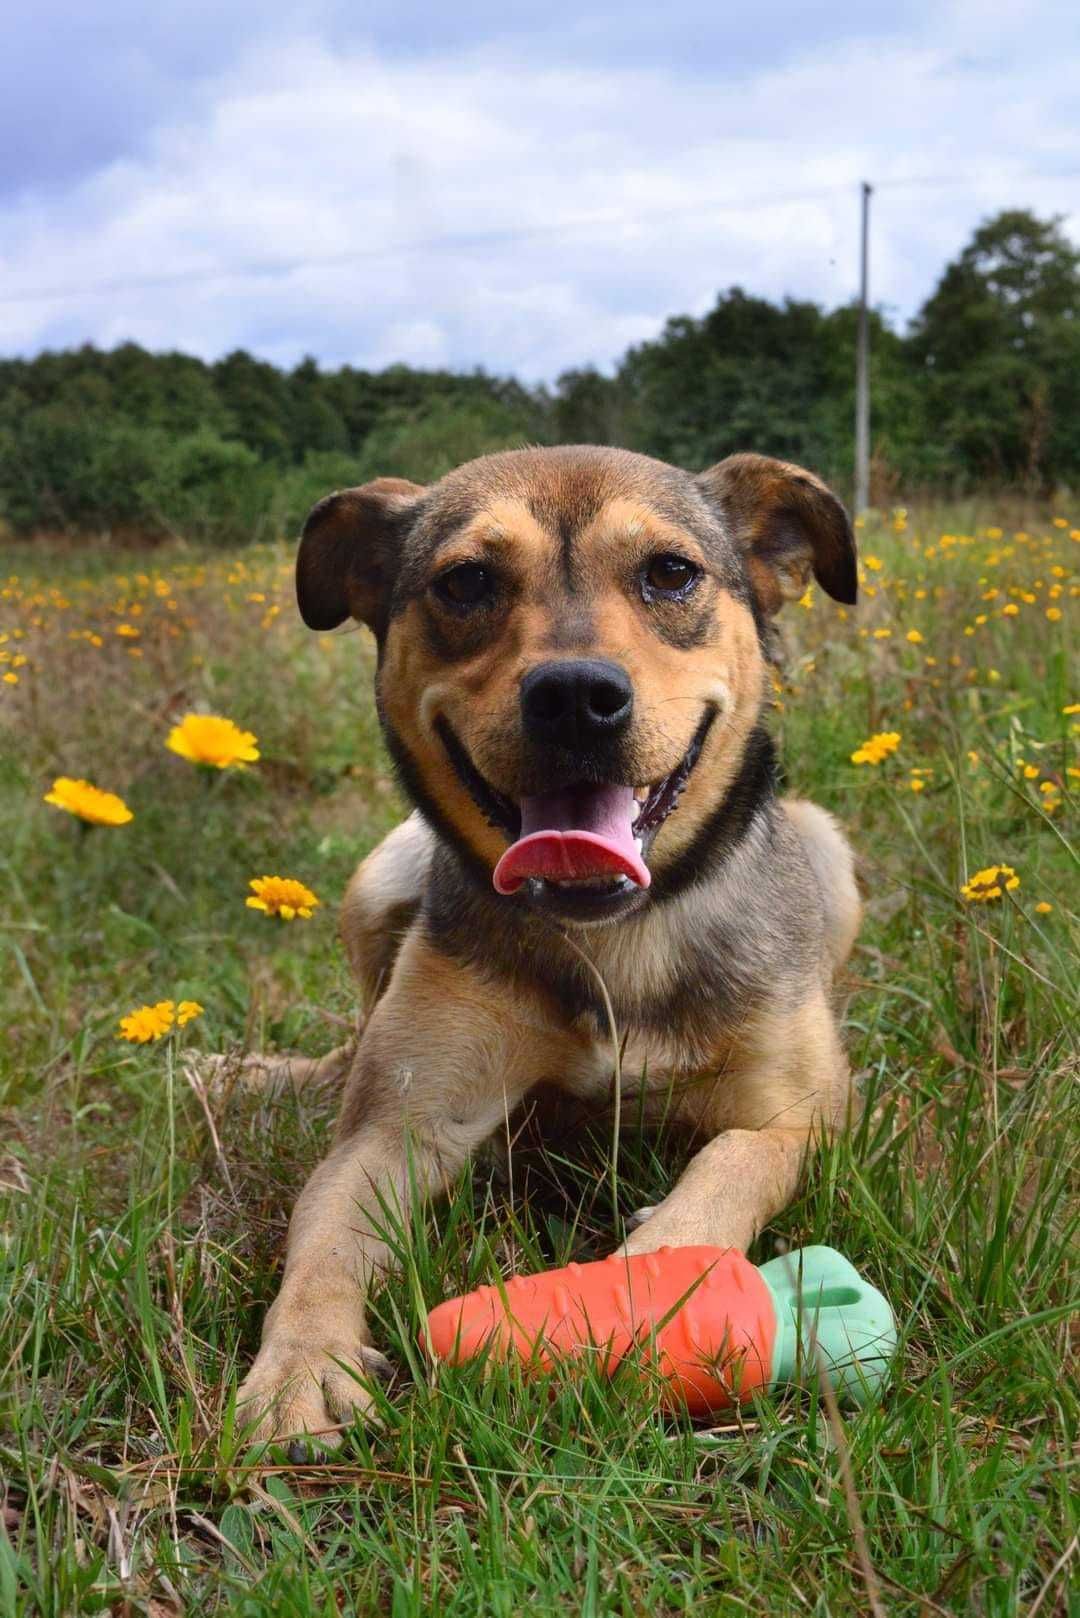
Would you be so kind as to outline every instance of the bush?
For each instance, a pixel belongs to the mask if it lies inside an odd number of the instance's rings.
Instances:
[[[492,399],[456,400],[447,398],[413,413],[394,413],[383,420],[366,438],[359,460],[357,483],[378,476],[398,476],[425,483],[437,480],[462,462],[478,456],[536,441],[542,435],[543,421]]]
[[[139,497],[144,503],[149,523],[157,530],[213,543],[230,543],[261,536],[269,524],[275,469],[262,463],[254,451],[240,443],[224,439],[208,428],[163,443],[159,458],[149,474],[139,485]]]

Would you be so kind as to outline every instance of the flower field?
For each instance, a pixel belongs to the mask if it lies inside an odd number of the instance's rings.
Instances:
[[[425,1613],[952,1613],[1065,1615],[1076,1560],[1076,1307],[1077,1014],[1080,510],[1001,516],[957,508],[884,513],[863,526],[860,607],[838,608],[814,586],[787,613],[788,659],[776,675],[774,720],[789,789],[834,809],[857,844],[868,916],[851,965],[846,1038],[868,1102],[862,1122],[813,1166],[804,1196],[762,1237],[754,1257],[818,1240],[837,1246],[895,1301],[904,1354],[881,1404],[837,1423],[816,1399],[794,1394],[708,1431],[656,1415],[640,1388],[556,1376],[551,1399],[471,1368],[429,1376],[415,1344],[422,1307],[510,1270],[600,1255],[613,1241],[605,1143],[521,1143],[507,1175],[481,1165],[441,1213],[398,1235],[408,1262],[376,1298],[379,1340],[401,1370],[377,1432],[353,1434],[332,1463],[249,1464],[231,1399],[273,1290],[289,1206],[328,1138],[334,1097],[207,1089],[187,1053],[294,1048],[317,1054],[341,1042],[353,1009],[333,916],[351,869],[401,815],[370,697],[373,649],[364,631],[310,635],[293,608],[290,545],[210,555],[176,544],[135,552],[10,546],[0,554],[0,1001],[0,1614]],[[620,1150],[621,1214],[664,1195],[682,1150],[628,1131]]]

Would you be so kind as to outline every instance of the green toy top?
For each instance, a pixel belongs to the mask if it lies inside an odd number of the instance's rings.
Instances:
[[[768,1261],[757,1270],[773,1297],[777,1326],[771,1369],[771,1384],[812,1382],[820,1350],[837,1396],[862,1404],[875,1397],[885,1380],[898,1338],[892,1310],[882,1294],[862,1278],[852,1264],[838,1252],[826,1246],[812,1246]]]

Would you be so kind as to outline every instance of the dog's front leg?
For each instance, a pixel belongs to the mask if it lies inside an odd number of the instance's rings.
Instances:
[[[796,1193],[808,1142],[806,1131],[732,1129],[717,1136],[696,1154],[669,1195],[657,1205],[628,1237],[623,1250],[629,1254],[649,1252],[665,1246],[705,1245],[746,1249],[766,1223],[786,1207]]]
[[[699,1128],[719,1131],[693,1159],[669,1195],[646,1215],[624,1244],[627,1253],[651,1252],[663,1246],[710,1245],[746,1249],[765,1225],[786,1207],[797,1191],[805,1158],[812,1142],[844,1126],[853,1109],[850,1076],[831,1006],[823,992],[816,992],[794,1011],[762,1012],[741,1027],[738,1048],[728,1053],[716,1082],[688,1095],[685,1116]]]
[[[418,933],[407,940],[389,986],[367,1025],[346,1090],[336,1144],[303,1189],[292,1217],[282,1289],[267,1315],[259,1355],[238,1393],[239,1417],[257,1441],[305,1432],[323,1434],[323,1443],[336,1444],[336,1428],[369,1408],[373,1398],[363,1380],[386,1369],[387,1361],[372,1347],[363,1302],[373,1272],[387,1263],[386,1221],[406,1216],[411,1193],[434,1193],[458,1173],[470,1154],[499,1124],[539,1075],[536,1062],[545,1048],[541,1041],[522,1037],[507,998],[436,953]]]

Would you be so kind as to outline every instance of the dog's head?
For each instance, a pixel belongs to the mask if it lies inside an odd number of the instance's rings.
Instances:
[[[651,879],[686,867],[737,778],[764,699],[767,624],[784,599],[804,592],[811,573],[836,600],[855,601],[856,569],[852,530],[841,504],[817,478],[794,466],[751,454],[734,456],[698,476],[623,450],[576,447],[502,453],[467,463],[430,488],[389,478],[331,495],[314,508],[304,528],[296,567],[299,609],[309,627],[327,631],[351,616],[374,629],[379,647],[377,698],[385,734],[405,785],[437,830],[512,903],[528,903],[571,923],[614,919],[646,902]]]

